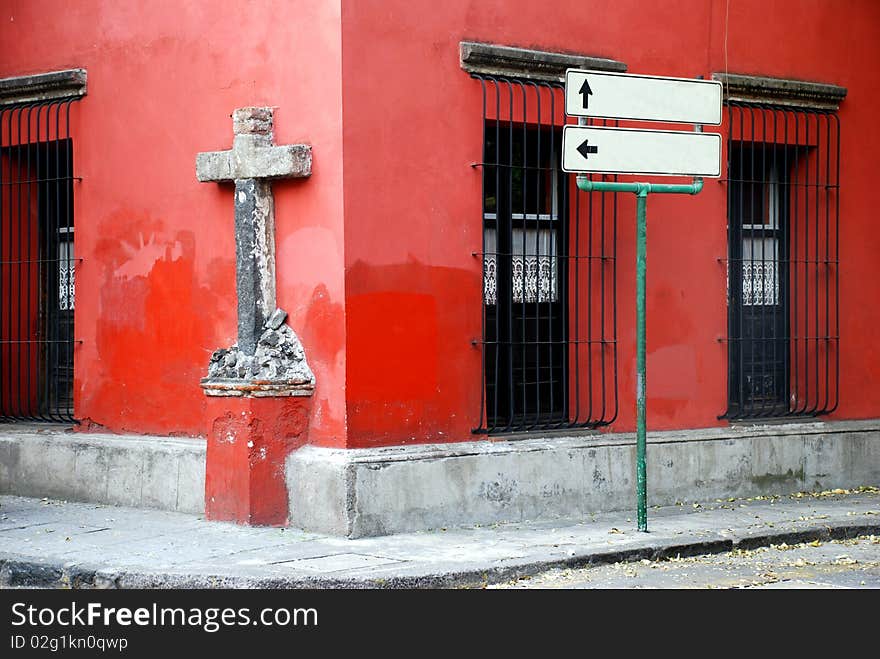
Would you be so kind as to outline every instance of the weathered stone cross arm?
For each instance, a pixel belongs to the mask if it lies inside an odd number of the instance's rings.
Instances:
[[[234,141],[232,150],[198,153],[196,165],[197,179],[201,182],[231,182],[237,179],[273,179],[307,177],[311,175],[312,155],[311,146],[305,144],[273,145],[273,109],[265,107],[237,108],[233,114]]]

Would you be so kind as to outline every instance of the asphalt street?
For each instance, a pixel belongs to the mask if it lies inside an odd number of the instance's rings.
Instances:
[[[880,535],[866,535],[850,539],[806,542],[794,544],[781,543],[753,549],[738,549],[718,554],[695,556],[677,556],[656,560],[645,559],[577,569],[554,569],[539,575],[510,581],[492,587],[499,588],[558,589],[680,589],[700,588],[723,589],[827,589],[880,588]]]

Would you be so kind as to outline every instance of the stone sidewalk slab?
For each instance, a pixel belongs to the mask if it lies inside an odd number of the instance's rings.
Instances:
[[[466,527],[357,539],[332,537],[286,528],[256,528],[208,521],[191,514],[10,496],[0,496],[0,587],[87,588],[352,588],[481,587],[555,568],[624,561],[704,554],[783,543],[845,538],[880,532],[880,490],[871,486],[850,490],[836,490],[819,494],[725,500],[649,509],[649,533],[637,532],[633,513],[593,514],[588,519]]]

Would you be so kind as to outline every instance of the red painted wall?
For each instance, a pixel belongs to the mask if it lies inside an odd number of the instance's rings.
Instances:
[[[433,1],[413,0],[119,2],[108,0],[7,0],[0,5],[0,77],[83,66],[89,73],[89,92],[72,114],[77,182],[77,338],[75,400],[77,416],[115,431],[190,435],[205,434],[205,400],[198,385],[212,350],[234,342],[235,327],[231,188],[195,181],[194,154],[231,146],[231,109],[254,104],[276,105],[277,142],[309,141],[314,147],[314,174],[310,180],[276,183],[278,298],[302,339],[317,379],[309,441],[334,447],[469,440],[480,410],[480,353],[470,342],[480,337],[480,287],[481,199],[479,170],[469,166],[481,156],[481,87],[459,68],[459,41],[468,40],[604,56],[626,61],[630,72],[689,77],[724,71],[832,82],[850,89],[841,110],[843,183],[841,198],[841,403],[835,418],[878,417],[880,406],[871,393],[880,362],[874,331],[880,322],[880,284],[875,265],[880,243],[871,212],[873,155],[878,149],[873,110],[880,98],[880,4],[854,0],[842,11],[836,0],[684,0],[650,3],[639,0],[560,0],[551,7],[528,0]],[[725,305],[725,185],[711,181],[698,197],[656,196],[649,203],[648,366],[650,429],[716,426],[726,398]],[[634,202],[624,196],[620,203],[618,289],[620,414],[610,431],[634,428],[635,315]]]
[[[841,107],[843,182],[840,211],[842,268],[841,289],[841,404],[833,418],[871,417],[880,414],[880,402],[869,394],[880,360],[872,330],[880,319],[876,256],[880,243],[870,211],[870,182],[878,138],[872,127],[880,94],[880,5],[870,0],[847,2],[845,12],[835,0],[684,0],[665,2],[577,0],[555,2],[552,7],[529,1],[434,2],[405,0],[343,1],[343,40],[348,437],[352,446],[469,439],[480,418],[480,354],[469,341],[480,336],[480,262],[470,255],[482,244],[480,172],[468,166],[481,158],[481,86],[459,68],[459,41],[468,40],[607,57],[624,61],[632,73],[693,77],[722,71],[828,82],[848,87],[849,95]],[[651,430],[713,426],[726,407],[726,348],[718,339],[725,335],[726,187],[710,180],[697,198],[653,195],[648,204],[648,416]],[[609,431],[634,429],[635,325],[634,202],[626,195],[620,202],[618,290],[620,415]]]
[[[318,382],[311,421],[311,441],[340,446],[345,438],[343,260],[340,5],[326,0],[226,2],[204,0],[147,2],[104,0],[5,0],[0,7],[0,77],[79,67],[88,70],[88,93],[73,112],[76,173],[84,179],[76,187],[76,251],[83,260],[77,271],[76,335],[82,342],[75,355],[75,410],[78,417],[113,431],[189,435],[205,434],[205,399],[198,384],[213,350],[236,341],[232,187],[197,183],[194,160],[197,152],[230,148],[232,140],[231,111],[245,105],[275,105],[277,143],[310,142],[314,148],[314,172],[310,180],[276,183],[278,301],[303,341]]]
[[[39,354],[35,342],[39,335],[39,296],[38,291],[40,271],[36,263],[39,253],[37,185],[28,182],[35,178],[35,168],[25,153],[14,149],[0,154],[0,180],[5,187],[0,214],[0,261],[4,263],[0,278],[0,300],[5,301],[0,307],[0,413],[27,416],[39,416],[38,390],[40,385],[37,373]],[[19,144],[17,128],[21,111],[13,111],[0,115],[0,137],[5,147],[14,147]],[[26,119],[22,121],[25,131],[28,123]]]

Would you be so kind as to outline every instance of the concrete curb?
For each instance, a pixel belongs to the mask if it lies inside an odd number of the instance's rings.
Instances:
[[[213,588],[238,589],[404,589],[427,588],[477,588],[536,574],[554,568],[576,568],[595,565],[722,553],[736,549],[752,549],[770,545],[847,539],[863,535],[880,533],[880,521],[869,524],[829,520],[827,523],[811,525],[795,530],[783,528],[753,532],[732,532],[728,538],[716,533],[712,537],[676,538],[659,538],[655,541],[634,540],[629,547],[604,551],[584,551],[571,557],[524,561],[503,566],[477,566],[455,571],[440,571],[384,578],[368,577],[266,577],[234,575],[136,571],[48,560],[43,562],[12,554],[0,554],[0,588],[125,589],[190,589]]]
[[[605,435],[558,436],[358,449],[336,449],[306,445],[291,453],[285,463],[291,527],[310,532],[353,539],[410,533],[445,527],[540,522],[634,509],[636,460],[635,433],[617,433]],[[739,426],[649,433],[647,459],[652,505],[670,506],[679,501],[706,501],[847,488],[862,483],[880,483],[880,420],[866,420]]]

